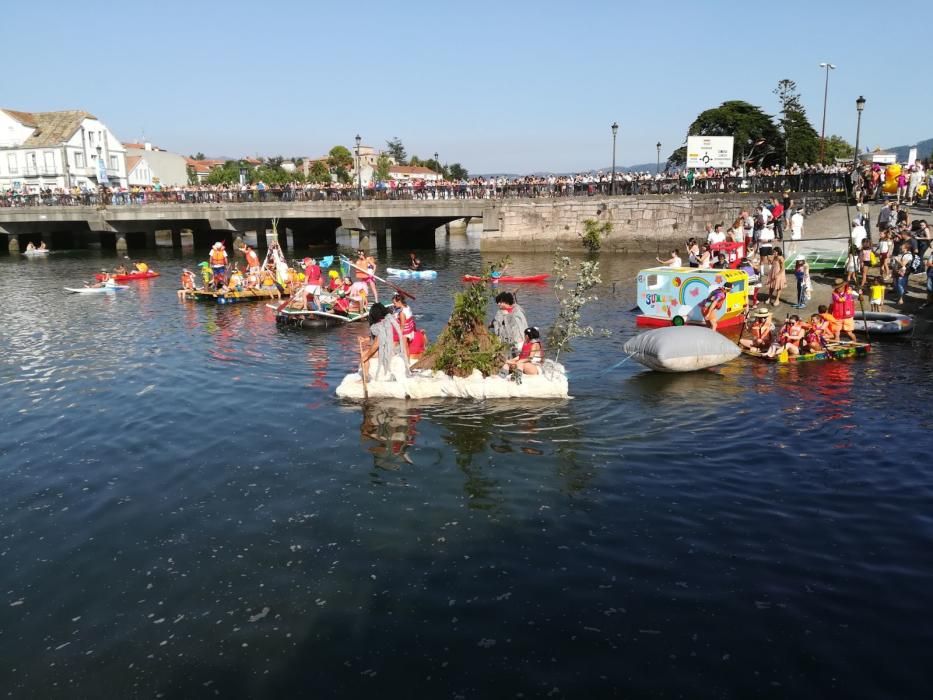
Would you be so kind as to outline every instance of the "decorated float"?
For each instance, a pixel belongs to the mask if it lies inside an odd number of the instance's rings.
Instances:
[[[637,306],[642,313],[636,319],[636,325],[644,327],[678,326],[688,324],[705,325],[702,313],[702,304],[714,289],[723,287],[728,282],[732,284],[731,289],[726,291],[725,302],[714,312],[719,328],[739,325],[744,322],[744,316],[748,303],[748,274],[742,270],[724,269],[703,270],[686,267],[657,267],[641,270],[636,277]]]

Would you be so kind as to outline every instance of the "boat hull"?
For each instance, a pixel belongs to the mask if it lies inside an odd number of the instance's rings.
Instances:
[[[871,345],[867,343],[834,343],[827,345],[826,349],[820,352],[797,355],[786,353],[780,353],[770,357],[757,351],[743,348],[742,353],[754,358],[779,364],[788,364],[812,361],[839,360],[867,355],[871,350]]]
[[[485,281],[493,283],[501,282],[512,283],[538,283],[543,282],[548,279],[549,274],[538,274],[540,275],[517,276],[502,276],[498,278],[488,278],[472,275],[465,275],[461,278],[463,282],[476,282]]]
[[[111,278],[118,282],[122,282],[139,280],[155,278],[160,276],[160,272],[150,271],[138,272],[123,274],[115,274],[111,275]],[[97,281],[102,281],[105,277],[104,273],[99,273],[94,276]]]
[[[214,302],[220,304],[228,304],[244,302],[253,302],[279,298],[282,296],[276,291],[270,291],[263,289],[223,293],[214,291],[194,290],[187,290],[185,298],[201,302]]]

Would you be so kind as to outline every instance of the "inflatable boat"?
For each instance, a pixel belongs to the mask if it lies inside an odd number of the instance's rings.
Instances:
[[[393,268],[386,268],[387,274],[392,276],[409,279],[435,279],[437,276],[437,271],[433,270],[413,270]]]
[[[913,318],[904,314],[875,312],[856,312],[854,319],[855,323],[855,332],[881,335],[894,335],[908,333],[912,331],[914,324]]]

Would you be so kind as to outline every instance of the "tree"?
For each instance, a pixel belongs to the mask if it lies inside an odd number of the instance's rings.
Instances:
[[[313,183],[326,184],[331,183],[331,178],[329,170],[323,161],[318,160],[318,161],[313,162],[309,171],[308,180]]]
[[[462,167],[460,163],[453,163],[447,168],[449,180],[464,180],[468,178],[468,171]]]
[[[209,184],[226,184],[224,185],[239,184],[239,179],[240,169],[244,167],[247,171],[246,181],[250,183],[254,181],[253,178],[254,169],[250,164],[245,161],[226,161],[223,166],[212,169],[208,175],[206,182]]]
[[[408,163],[411,166],[416,167],[423,166],[424,162],[416,155],[412,155]]]
[[[191,159],[199,161],[205,160],[206,158],[205,154],[203,152],[199,152],[195,154],[190,156]]]
[[[380,154],[377,159],[375,169],[375,177],[377,181],[385,181],[389,179],[389,177],[391,166],[391,159],[385,154]]]
[[[391,140],[386,142],[388,151],[389,153],[398,165],[407,165],[407,154],[402,142],[398,137],[395,137]]]
[[[271,167],[275,168],[281,166],[285,159],[281,155],[277,156],[266,159],[265,163]]]
[[[832,135],[826,138],[824,146],[824,158],[827,163],[831,163],[837,158],[851,161],[855,158],[854,146],[838,135]]]
[[[328,160],[327,164],[331,172],[337,176],[340,181],[346,183],[350,182],[349,172],[352,168],[353,164],[353,157],[349,150],[343,146],[339,145],[333,147],[328,154]]]
[[[817,133],[810,123],[807,117],[794,81],[789,79],[779,81],[777,87],[773,90],[773,94],[777,95],[781,104],[781,117],[779,124],[784,136],[785,158],[787,163],[814,163],[818,157],[819,146]]]
[[[733,136],[735,140],[734,160],[736,164],[744,164],[750,157],[756,165],[769,165],[783,160],[784,149],[782,135],[772,121],[771,117],[763,112],[760,108],[740,100],[725,101],[718,107],[707,110],[698,115],[687,131],[690,136]],[[686,148],[679,148],[672,153],[667,162],[673,165],[684,165],[686,161]]]
[[[187,175],[188,185],[199,185],[199,180],[198,176],[193,166],[187,165],[186,169]]]

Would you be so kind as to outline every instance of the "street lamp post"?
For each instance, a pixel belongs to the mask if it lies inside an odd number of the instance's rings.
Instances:
[[[818,65],[822,68],[825,68],[826,72],[824,92],[824,99],[822,125],[820,143],[820,151],[819,155],[820,163],[824,164],[825,136],[826,115],[827,107],[829,72],[837,67],[829,62],[823,62]]]
[[[611,126],[612,138],[613,143],[612,146],[612,165],[610,189],[610,192],[613,196],[616,192],[615,183],[616,157],[616,139],[619,126],[616,122],[613,122]]]
[[[656,176],[659,175],[660,169],[660,152],[662,145],[660,141],[656,145],[657,153]]]
[[[358,200],[361,204],[363,193],[362,182],[360,149],[361,139],[360,135],[358,133],[355,138],[357,162],[358,184]]]
[[[860,123],[862,114],[866,101],[863,96],[859,96],[856,101],[857,115],[857,129],[855,145],[854,162],[854,167],[857,169],[859,165],[858,156],[859,150],[860,128]]]

